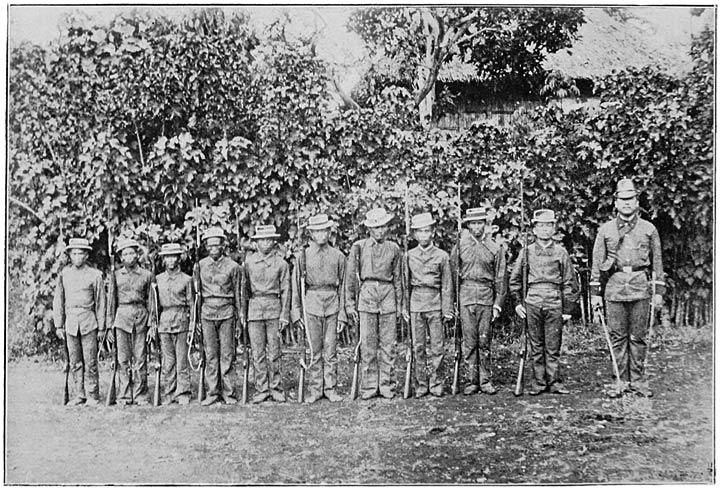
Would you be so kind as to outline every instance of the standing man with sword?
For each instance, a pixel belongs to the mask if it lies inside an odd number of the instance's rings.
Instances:
[[[617,183],[615,198],[616,217],[599,228],[593,250],[593,259],[590,284],[592,307],[598,314],[602,314],[603,297],[601,297],[601,271],[607,276],[604,297],[613,353],[618,365],[618,385],[641,396],[652,396],[645,370],[648,330],[654,318],[654,310],[662,305],[665,288],[660,237],[654,225],[639,217],[639,205],[633,180],[626,178]],[[619,397],[624,393],[618,388],[610,392],[610,397]]]

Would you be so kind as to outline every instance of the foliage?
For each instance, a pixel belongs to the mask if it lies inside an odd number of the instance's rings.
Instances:
[[[20,336],[42,350],[48,346],[28,332],[44,330],[57,274],[64,264],[63,245],[69,236],[84,236],[93,242],[91,261],[106,272],[108,233],[140,238],[152,258],[160,243],[173,239],[193,249],[198,227],[218,224],[226,231],[233,253],[245,246],[255,224],[275,223],[292,251],[298,224],[317,212],[328,212],[339,224],[334,240],[344,252],[364,233],[361,223],[367,210],[381,204],[398,217],[392,222],[391,239],[400,240],[404,232],[403,200],[408,184],[411,213],[431,211],[438,221],[436,243],[446,250],[454,244],[458,211],[457,182],[462,186],[462,210],[482,204],[493,206],[496,238],[506,244],[512,262],[519,247],[523,222],[536,208],[549,207],[557,211],[563,242],[586,277],[595,229],[613,213],[613,189],[618,178],[632,175],[642,188],[644,214],[660,228],[672,291],[683,300],[708,299],[712,286],[713,37],[704,33],[693,47],[694,71],[679,80],[647,67],[613,74],[599,83],[601,108],[565,112],[552,104],[516,114],[507,129],[480,123],[461,133],[422,129],[411,90],[391,85],[370,95],[364,107],[339,113],[329,109],[327,69],[308,40],[287,40],[282,21],[258,34],[242,16],[226,17],[220,10],[200,10],[179,21],[134,14],[118,17],[108,27],[72,25],[61,43],[46,50],[28,44],[12,50],[9,61],[9,195],[34,210],[39,219],[17,205],[8,210],[8,268],[21,289],[24,325]],[[30,351],[20,344],[13,352]]]
[[[372,93],[372,86],[384,87],[388,82],[412,86],[417,105],[423,100],[429,91],[434,92],[434,85],[441,67],[459,63],[472,66],[478,85],[490,95],[506,93],[539,94],[547,74],[541,65],[546,55],[568,47],[576,37],[578,28],[585,21],[581,8],[526,8],[491,7],[485,8],[449,7],[383,7],[357,9],[350,18],[349,27],[361,36],[378,62],[368,73],[367,85]],[[385,59],[390,59],[391,70],[381,68]]]

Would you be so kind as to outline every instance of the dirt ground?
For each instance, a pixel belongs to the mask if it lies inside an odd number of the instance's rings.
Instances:
[[[62,407],[62,363],[43,360],[24,360],[6,365],[5,484],[121,483],[234,484],[308,483],[312,484],[507,483],[559,483],[714,482],[713,351],[707,332],[704,339],[692,334],[667,336],[653,346],[650,371],[655,397],[608,399],[602,389],[610,380],[611,362],[599,336],[589,336],[581,341],[566,341],[562,366],[570,396],[513,397],[512,389],[517,360],[516,345],[494,347],[494,375],[499,394],[401,400],[379,400],[301,405],[297,403],[201,407],[195,402],[188,406],[166,405],[159,407]],[[284,358],[285,384],[295,396],[297,357],[288,352]],[[350,349],[341,349],[341,393],[349,391]],[[105,394],[109,377],[109,365],[102,363],[101,394]],[[403,375],[404,345],[398,345],[397,376]],[[450,354],[445,366],[449,378],[452,359]]]

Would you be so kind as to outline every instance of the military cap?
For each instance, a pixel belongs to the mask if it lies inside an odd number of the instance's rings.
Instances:
[[[334,222],[328,218],[327,214],[317,214],[317,215],[310,217],[306,229],[311,230],[320,230],[332,227],[334,224]]]
[[[163,244],[159,253],[157,253],[161,256],[176,255],[181,255],[184,251],[183,247],[177,243],[170,243],[168,244]]]
[[[68,244],[65,249],[65,251],[69,251],[73,249],[91,250],[92,249],[90,245],[88,240],[84,238],[70,238]]]
[[[534,212],[532,221],[535,223],[546,222],[546,223],[551,222],[556,222],[555,214],[553,210],[545,209],[539,209]]]
[[[618,181],[615,194],[616,198],[623,199],[629,199],[637,196],[637,193],[634,184],[632,180],[628,178],[625,178]]]
[[[123,250],[130,247],[134,247],[138,250],[140,248],[140,244],[134,239],[123,239],[119,240],[116,246],[116,252],[119,253]]]
[[[486,208],[482,207],[474,208],[467,209],[465,217],[462,221],[466,221],[486,220],[488,217],[488,213]]]
[[[377,227],[384,226],[392,220],[394,216],[393,214],[388,214],[384,208],[379,207],[371,210],[366,213],[366,218],[363,224],[367,227]]]
[[[220,238],[224,240],[226,238],[224,232],[220,227],[214,226],[209,228],[204,232],[202,236],[202,240],[204,241],[210,238]]]
[[[250,239],[275,239],[281,237],[276,231],[276,227],[273,225],[257,225],[255,228],[255,234]]]
[[[412,217],[411,224],[411,229],[419,229],[431,226],[435,224],[435,222],[432,217],[430,213],[420,213]]]

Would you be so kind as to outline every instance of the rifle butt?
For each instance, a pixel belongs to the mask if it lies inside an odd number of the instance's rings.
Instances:
[[[155,383],[153,395],[153,407],[157,407],[161,405],[161,374],[160,376],[161,369],[157,366],[155,376]]]
[[[242,395],[242,404],[247,404],[248,402],[249,380],[249,369],[246,367],[244,370],[243,376]]]
[[[69,365],[65,368],[64,375],[64,388],[63,401],[63,405],[67,405],[69,402]]]
[[[198,402],[201,402],[206,398],[205,379],[205,367],[202,363],[200,370],[198,390]]]
[[[305,383],[305,368],[301,367],[300,372],[298,384],[298,393],[297,402],[299,403],[303,403],[305,399],[304,385]]]
[[[410,398],[412,393],[412,369],[413,359],[411,355],[410,355],[407,362],[405,374],[403,394],[403,398],[406,399]]]
[[[524,379],[525,359],[526,355],[524,351],[520,360],[516,382],[515,387],[513,392],[514,396],[518,397],[523,395],[524,391],[523,381]]]
[[[460,365],[460,355],[456,353],[454,364],[453,373],[453,377],[451,391],[452,395],[457,395],[459,392]]]
[[[107,406],[113,406],[116,402],[116,384],[117,370],[117,366],[114,366],[108,391],[105,404]]]

